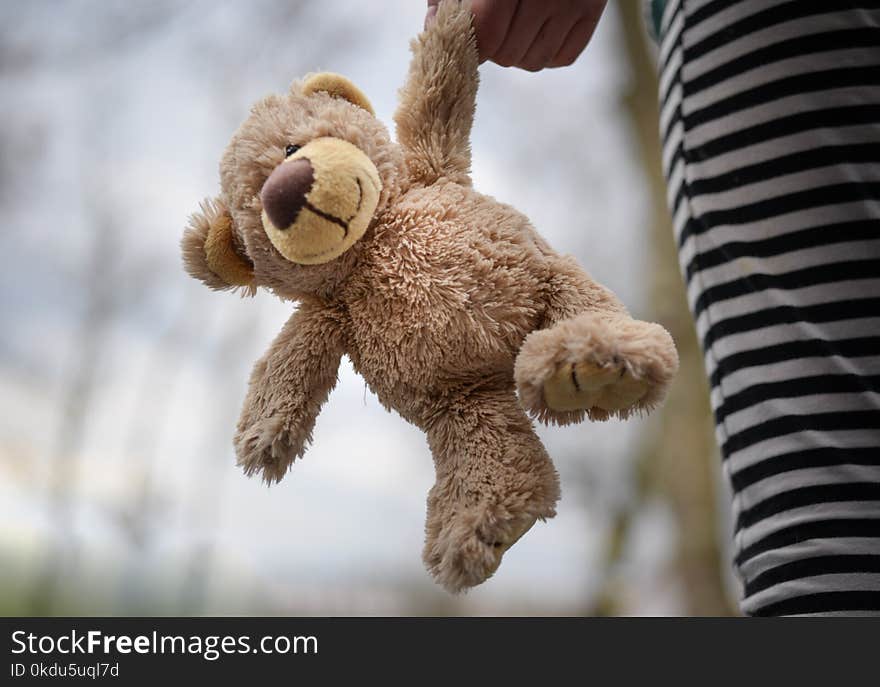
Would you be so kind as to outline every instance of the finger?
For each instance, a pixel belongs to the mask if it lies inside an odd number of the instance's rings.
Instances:
[[[502,45],[489,59],[502,66],[519,66],[540,31],[549,17],[548,3],[534,0],[521,0],[517,5],[515,14],[505,37]]]
[[[426,29],[431,23],[436,15],[437,10],[440,0],[427,0],[427,9],[424,21],[424,28]]]
[[[594,32],[601,14],[592,14],[583,18],[574,25],[557,53],[551,60],[548,66],[553,67],[567,66],[573,64],[588,44]]]
[[[502,45],[509,29],[519,3],[512,0],[473,0],[472,7],[477,44],[481,62],[490,59]]]
[[[553,16],[545,22],[534,39],[526,54],[522,58],[518,66],[529,71],[538,71],[549,66],[562,47],[573,25],[577,22],[577,18],[573,19],[569,16]]]

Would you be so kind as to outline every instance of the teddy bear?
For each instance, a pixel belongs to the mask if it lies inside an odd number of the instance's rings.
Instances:
[[[234,440],[237,460],[247,474],[258,473],[269,483],[278,482],[308,447],[318,413],[336,383],[340,360],[345,354],[384,407],[425,431],[437,478],[428,495],[423,562],[436,581],[453,593],[481,584],[496,571],[505,552],[537,521],[553,517],[560,490],[558,475],[529,418],[560,425],[648,411],[662,400],[679,364],[675,345],[663,326],[634,319],[613,293],[590,278],[573,258],[557,254],[519,211],[472,188],[470,136],[475,110],[479,61],[468,2],[441,3],[433,22],[411,43],[412,57],[395,116],[396,143],[376,116],[365,94],[340,74],[317,73],[293,84],[288,92],[259,100],[230,141],[220,163],[221,192],[191,217],[181,242],[186,271],[213,289],[254,293],[258,286],[299,305],[253,370]]]

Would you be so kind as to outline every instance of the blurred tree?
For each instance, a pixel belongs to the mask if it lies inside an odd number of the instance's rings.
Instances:
[[[130,547],[122,576],[120,607],[129,613],[142,614],[151,612],[149,589],[149,559],[155,550],[170,503],[159,470],[161,440],[172,420],[173,401],[188,360],[189,345],[205,327],[206,310],[198,307],[195,290],[189,289],[186,293],[176,314],[164,331],[157,336],[139,381],[133,383],[137,384],[135,407],[122,450],[132,475],[128,497],[111,509],[111,514],[126,537]],[[155,289],[157,284],[146,282],[142,287]]]
[[[206,428],[202,438],[204,450],[198,452],[201,457],[196,472],[197,479],[190,491],[192,501],[188,518],[199,538],[193,542],[187,561],[182,567],[179,607],[183,613],[202,614],[209,610],[209,589],[216,562],[216,545],[217,523],[220,516],[223,481],[235,460],[232,448],[232,430],[238,419],[240,408],[241,380],[231,375],[218,374],[216,398],[213,408],[214,423]],[[210,364],[217,371],[244,368],[252,354],[250,343],[254,332],[258,330],[261,316],[259,309],[253,308],[240,320],[226,320],[221,334],[217,337]],[[225,427],[229,431],[217,431],[218,427]],[[240,471],[236,470],[236,477],[242,478]]]
[[[734,614],[725,586],[718,523],[716,476],[712,461],[717,459],[708,391],[701,355],[680,274],[662,170],[656,65],[648,45],[639,1],[619,0],[613,5],[617,13],[620,46],[632,76],[622,96],[622,105],[631,127],[641,168],[650,193],[650,283],[650,311],[670,331],[677,344],[681,362],[679,375],[665,404],[643,437],[637,460],[636,479],[637,498],[618,513],[608,540],[605,589],[598,595],[595,610],[599,615],[620,613],[620,581],[614,578],[615,562],[620,558],[637,508],[655,493],[668,499],[677,524],[677,544],[672,573],[678,581],[687,615],[718,616]]]
[[[45,553],[33,585],[29,613],[39,616],[54,613],[60,584],[75,564],[77,545],[72,525],[76,508],[78,465],[84,443],[87,426],[97,391],[97,379],[112,325],[119,306],[119,296],[107,278],[106,267],[118,253],[118,235],[115,229],[117,223],[104,206],[90,205],[94,220],[89,262],[83,268],[83,288],[84,310],[73,337],[68,377],[59,396],[60,420],[52,440],[51,461],[47,498],[47,505],[53,530],[49,538],[49,549]]]

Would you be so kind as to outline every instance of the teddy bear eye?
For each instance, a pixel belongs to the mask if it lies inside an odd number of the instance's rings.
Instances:
[[[288,157],[295,153],[299,150],[301,146],[294,144],[288,144],[285,149],[285,156]]]

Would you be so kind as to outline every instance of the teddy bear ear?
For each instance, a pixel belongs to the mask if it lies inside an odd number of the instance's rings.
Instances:
[[[345,77],[338,74],[327,72],[323,72],[309,76],[303,84],[303,93],[307,96],[316,92],[325,92],[334,97],[340,97],[369,112],[371,116],[375,114],[371,103],[361,90]]]
[[[205,199],[201,204],[200,210],[192,215],[182,238],[181,245],[185,269],[190,275],[216,290],[227,290],[243,286],[247,293],[253,294],[255,289],[254,285],[253,266],[237,249],[233,229],[233,219],[221,200],[217,199]]]

